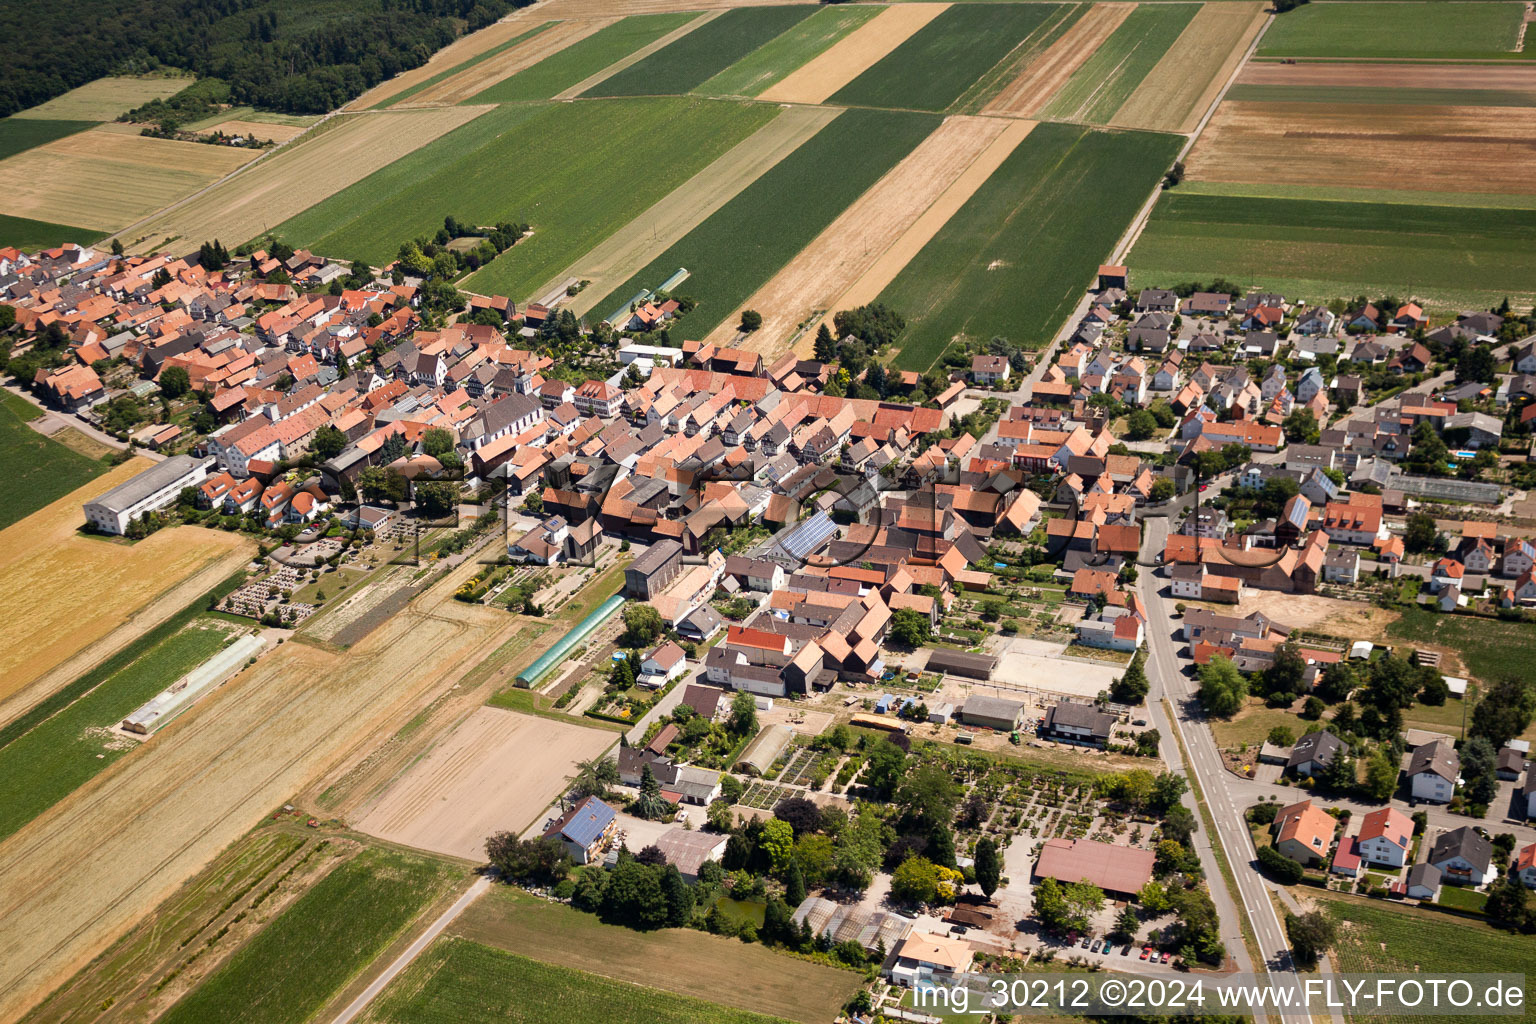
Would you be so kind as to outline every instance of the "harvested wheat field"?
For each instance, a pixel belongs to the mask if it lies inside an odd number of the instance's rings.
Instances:
[[[396,110],[424,106],[443,106],[461,103],[472,98],[492,85],[537,63],[618,20],[615,16],[601,19],[560,22],[499,53],[429,86],[395,105]]]
[[[577,763],[600,755],[617,740],[614,734],[575,724],[566,724],[492,707],[482,707],[471,714],[354,821],[356,829],[384,840],[478,862],[483,861],[485,837],[500,830],[518,833],[543,821],[541,815],[562,792]]]
[[[0,845],[0,870],[7,881],[0,893],[0,1019],[14,1019],[94,957],[271,810],[326,770],[369,751],[523,626],[515,616],[452,600],[454,589],[481,568],[472,559],[350,651],[337,655],[300,643],[287,642],[166,727],[155,738]]]
[[[1536,194],[1536,176],[1530,172],[1536,152],[1536,108],[1298,103],[1223,102],[1185,163],[1192,180],[1270,184],[1314,185],[1321,180],[1336,187],[1521,194]]]
[[[1265,4],[1256,2],[1206,3],[1131,96],[1111,118],[1112,125],[1150,130],[1191,132],[1232,75],[1269,17]]]
[[[1238,78],[1238,84],[1319,87],[1351,87],[1536,90],[1536,65],[1507,63],[1453,64],[1379,64],[1250,62]]]
[[[133,459],[0,532],[0,709],[0,718],[9,719],[47,693],[32,685],[67,664],[74,668],[56,682],[61,684],[112,652],[96,648],[94,657],[82,663],[76,656],[110,635],[114,650],[180,609],[236,570],[255,551],[252,542],[241,535],[192,527],[168,528],[130,546],[76,533],[84,521],[81,505],[150,466],[146,459]],[[153,603],[160,614],[145,613]]]
[[[192,84],[192,79],[183,77],[106,77],[90,82],[39,105],[12,115],[19,118],[31,118],[90,121],[112,121],[124,113],[153,99],[168,97]]]
[[[874,301],[912,259],[1008,158],[1036,125],[1034,121],[1012,120],[980,152],[909,224],[826,309],[825,320],[838,311],[853,308]],[[804,357],[810,357],[816,324],[810,324],[795,344],[795,351]]]
[[[373,108],[399,94],[513,39],[549,18],[547,5],[534,8],[523,8],[503,20],[471,34],[466,35],[437,51],[421,66],[403,72],[371,88],[342,108],[355,111]]]
[[[492,108],[479,105],[416,111],[394,111],[344,116],[317,128],[312,135],[278,151],[208,191],[125,232],[124,242],[130,252],[147,252],[167,237],[250,239]]]
[[[579,316],[585,314],[600,300],[667,249],[840,114],[840,108],[791,107],[720,157],[632,221],[599,244],[536,293],[542,295],[573,277],[592,282],[565,305]]]
[[[758,96],[760,101],[820,104],[867,70],[949,7],[948,3],[902,3],[891,6]]]
[[[93,129],[62,138],[0,162],[0,213],[56,223],[66,223],[110,232],[184,197],[256,158],[260,151],[136,136]]]
[[[951,116],[820,233],[810,244],[744,303],[744,307],[763,311],[763,327],[737,343],[738,311],[725,320],[707,339],[720,346],[739,344],[769,356],[785,351],[798,325],[818,313],[826,311],[886,256],[930,208],[957,186],[966,198],[997,165],[981,159],[985,155],[1000,162],[1032,128],[1034,123],[972,116]],[[898,256],[902,266],[919,245]]]
[[[1028,64],[984,109],[986,113],[1026,115],[1034,114],[1051,99],[1061,87],[1120,25],[1135,7],[1136,3],[1096,3],[1039,57]]]
[[[228,136],[241,136],[280,143],[285,143],[300,135],[306,130],[304,126],[234,119],[222,122],[205,130],[209,133],[220,132]]]

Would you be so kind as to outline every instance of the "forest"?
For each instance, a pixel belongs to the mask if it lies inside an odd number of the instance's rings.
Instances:
[[[228,83],[231,102],[289,113],[326,113],[394,74],[422,65],[431,54],[465,32],[478,30],[533,0],[135,0],[73,0],[69,3],[40,4],[26,0],[0,0],[0,35],[10,41],[0,52],[0,116],[8,116],[108,74],[136,74],[174,67]]]

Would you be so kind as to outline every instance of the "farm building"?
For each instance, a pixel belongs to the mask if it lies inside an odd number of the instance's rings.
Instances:
[[[745,750],[737,763],[738,767],[745,771],[760,775],[770,768],[793,740],[793,729],[785,725],[775,724],[764,728]]]
[[[653,598],[670,583],[682,571],[682,545],[670,539],[661,539],[654,544],[625,569],[625,595],[647,601]]]
[[[729,835],[673,828],[660,836],[655,843],[669,864],[674,865],[687,881],[692,882],[696,879],[703,864],[708,861],[719,860],[729,839]]]
[[[978,695],[972,695],[966,699],[961,708],[960,717],[963,724],[980,726],[1005,731],[1011,731],[1018,728],[1022,717],[1024,706],[1022,702],[1001,698]]]
[[[995,656],[974,654],[946,649],[934,649],[926,664],[927,671],[983,680],[989,680],[996,668],[998,660]]]
[[[1046,841],[1035,866],[1035,876],[1070,883],[1087,880],[1113,896],[1133,896],[1151,879],[1155,857],[1152,851],[1100,842],[1055,838]]]
[[[183,488],[195,486],[207,478],[213,460],[177,455],[156,464],[83,505],[83,510],[88,523],[99,532],[122,536],[132,519],[165,506],[176,500]]]

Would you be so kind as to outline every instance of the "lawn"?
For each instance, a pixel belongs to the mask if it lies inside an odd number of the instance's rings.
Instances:
[[[454,926],[454,932],[477,943],[626,982],[660,988],[680,996],[706,999],[740,1009],[757,1009],[812,1024],[830,1020],[859,985],[859,974],[791,957],[766,948],[689,929],[670,929],[641,933],[601,922],[595,917],[564,905],[548,903],[511,888],[498,887],[472,906]],[[720,977],[732,979],[729,987],[720,986]]]
[[[1441,975],[1506,972],[1530,974],[1529,965],[1536,961],[1536,936],[1514,934],[1443,913],[1358,898],[1341,898],[1309,890],[1308,895],[1340,924],[1340,937],[1333,954],[1342,973],[1406,973],[1428,970]],[[1405,1016],[1395,1019],[1407,1022],[1453,1021],[1456,1017]],[[1531,984],[1536,977],[1527,977],[1527,1002],[1536,994]],[[1388,1017],[1361,1015],[1363,1020],[1388,1021]]]
[[[567,265],[778,114],[776,107],[675,97],[609,101],[502,106],[367,177],[279,227],[280,236],[328,255],[387,263],[406,239],[436,232],[446,214],[480,225],[506,220],[529,222],[535,232],[471,278],[472,289],[508,294],[521,302]]]
[[[771,1024],[784,1019],[727,1007],[539,962],[457,938],[436,942],[384,993],[373,1020],[401,1024],[476,1024],[495,1021],[517,1021],[523,1024],[561,1024],[602,1020],[605,1024]]]
[[[369,848],[336,868],[277,917],[194,990],[180,1000],[161,1019],[162,1024],[212,1024],[260,1020],[265,1024],[297,1024],[308,1019],[367,965],[432,901],[447,891],[459,876],[459,871],[440,862],[400,851]]]
[[[967,89],[1055,13],[1059,5],[992,3],[954,4],[831,97],[834,104],[942,111],[956,101]]]
[[[1250,748],[1261,745],[1276,726],[1288,727],[1296,739],[1317,727],[1318,723],[1310,722],[1287,710],[1267,707],[1261,699],[1251,697],[1248,704],[1230,719],[1212,719],[1210,723],[1217,746],[1223,749],[1234,749],[1244,745]]]
[[[436,84],[462,72],[490,58],[498,55],[536,35],[554,26],[558,22],[550,21],[536,26],[502,43],[472,57],[454,66],[420,81],[377,104],[376,109],[388,108],[405,100]]]
[[[796,4],[776,7],[733,8],[595,86],[587,95],[604,96],[661,95],[687,93],[817,11],[815,4]]]
[[[230,625],[206,616],[138,651],[138,657],[102,678],[90,690],[50,716],[29,720],[20,730],[8,730],[0,750],[0,840],[12,834],[139,744],[105,732],[181,676],[215,655],[232,632]]]
[[[1301,6],[1278,17],[1263,37],[1257,56],[1332,58],[1439,58],[1444,59],[1506,57],[1526,59],[1536,54],[1529,44],[1521,54],[1513,52],[1523,16],[1523,4],[1515,2],[1433,3],[1382,2],[1363,4],[1332,3]]]
[[[1256,287],[1270,287],[1320,300],[1367,291],[1412,293],[1454,304],[1530,294],[1536,287],[1536,251],[1527,243],[1536,229],[1536,211],[1468,207],[1173,193],[1162,196],[1128,259],[1135,287],[1176,284],[1220,275]]]
[[[682,238],[659,257],[595,305],[593,312],[605,316],[643,288],[654,288],[680,267],[692,273],[675,293],[695,299],[699,305],[682,320],[688,337],[704,337],[792,258],[849,205],[938,126],[934,115],[853,108],[843,113]]]
[[[1403,609],[1403,615],[1387,627],[1387,635],[1410,646],[1426,642],[1451,648],[1458,652],[1473,677],[1487,684],[1507,677],[1524,677],[1530,673],[1530,667],[1536,660],[1536,624],[1511,622],[1463,615],[1440,614],[1417,607]]]
[[[9,117],[0,120],[0,160],[15,154],[95,126],[97,122],[74,120],[57,120]]]
[[[27,426],[26,421],[37,418],[37,408],[14,396],[7,395],[0,405],[0,479],[6,484],[0,491],[0,529],[7,527],[69,493],[107,470],[106,463],[82,455]],[[7,244],[7,223],[11,218],[0,217],[0,244]]]
[[[1474,913],[1483,913],[1488,896],[1482,892],[1453,885],[1444,885],[1435,901],[1441,905]]]
[[[1073,75],[1040,114],[1045,117],[1107,124],[1184,30],[1199,9],[1199,4],[1159,4],[1139,5]]]
[[[1154,185],[1171,163],[1181,141],[1176,135],[1098,131],[1065,124],[1040,124],[879,296],[907,318],[909,325],[894,363],[899,369],[924,370],[935,364],[956,336],[1005,337],[1025,347],[1045,346],[1058,329]]]
[[[875,6],[835,6],[823,8],[694,89],[696,94],[722,96],[756,96],[794,71],[879,13],[883,9]]]
[[[697,12],[670,12],[658,14],[632,16],[610,25],[508,78],[494,84],[470,100],[472,104],[514,102],[547,99],[579,83],[683,25],[698,16]]]

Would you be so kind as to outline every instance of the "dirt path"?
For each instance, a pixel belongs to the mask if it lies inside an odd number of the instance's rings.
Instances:
[[[758,99],[765,102],[821,103],[852,81],[948,8],[948,3],[901,3],[892,5],[776,84],[759,95]]]
[[[585,314],[603,298],[837,117],[841,108],[791,107],[711,163],[619,231],[610,236],[534,293],[541,296],[573,277],[592,282],[566,305],[578,316]],[[600,316],[612,312],[606,309],[597,311]]]
[[[1096,3],[1037,59],[1033,61],[984,108],[985,113],[1031,115],[1039,111],[1135,9],[1136,3]]]
[[[819,234],[810,244],[745,302],[744,307],[763,312],[763,328],[738,342],[739,310],[726,319],[706,339],[720,346],[739,344],[769,356],[785,351],[798,326],[827,309],[875,265],[904,234],[973,164],[1001,136],[1010,131],[1010,124],[1000,119],[969,116],[950,117]]]
[[[575,98],[621,71],[635,64],[723,14],[723,9],[706,12],[596,73],[557,94],[554,99],[560,100]]]
[[[1242,60],[1247,49],[1269,17],[1265,3],[1228,3],[1203,5],[1162,58],[1110,121],[1117,126],[1189,133]]]
[[[873,301],[907,264],[936,234],[1003,162],[1033,129],[1036,122],[1023,120],[1008,121],[1003,130],[975,158],[900,234],[827,309],[826,320],[837,311],[852,308]],[[794,346],[797,353],[810,357],[817,321],[808,325]]]
[[[390,109],[407,109],[426,106],[451,106],[470,99],[489,87],[541,61],[618,20],[611,18],[560,22],[509,49],[428,87],[396,105]]]
[[[88,961],[270,810],[336,762],[361,753],[383,731],[395,732],[413,712],[470,670],[520,626],[516,617],[451,600],[456,587],[481,567],[471,560],[348,653],[335,654],[290,641],[171,724],[135,754],[123,759],[0,846],[0,872],[7,881],[0,893],[0,1018],[12,1019]]]

